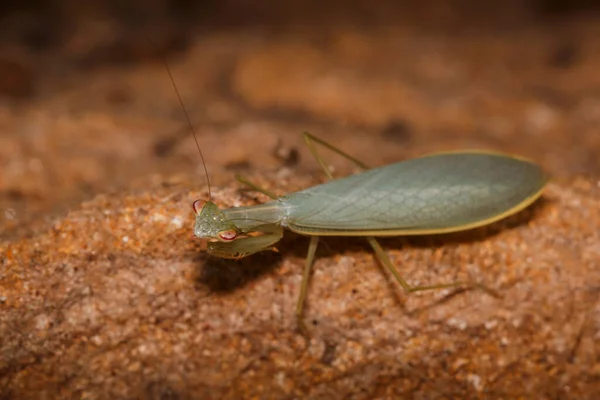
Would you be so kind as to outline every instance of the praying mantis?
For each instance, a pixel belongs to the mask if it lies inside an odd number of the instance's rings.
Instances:
[[[371,169],[357,159],[319,138],[304,132],[303,137],[311,152],[328,178],[329,182],[279,197],[239,176],[241,182],[270,197],[271,201],[257,205],[220,209],[210,200],[197,200],[192,204],[195,213],[194,236],[208,240],[207,253],[222,258],[240,258],[273,248],[274,244],[281,240],[285,228],[310,238],[300,289],[295,311],[297,327],[306,335],[308,331],[302,317],[311,272],[320,236],[364,236],[379,262],[387,269],[406,292],[412,292],[461,286],[463,282],[457,282],[424,286],[412,286],[404,279],[375,237],[439,234],[462,231],[490,224],[524,209],[540,197],[550,177],[539,165],[523,158],[497,153],[478,151],[461,151],[434,154]],[[350,160],[365,171],[340,179],[334,179],[329,169],[317,151],[316,144],[321,145]]]
[[[221,210],[212,200],[209,176],[203,154],[190,119],[167,62],[165,66],[199,153],[207,180],[209,200],[199,199],[192,203],[196,216],[193,230],[196,237],[208,240],[206,252],[216,257],[237,259],[268,250],[282,239],[284,228],[310,238],[299,294],[295,310],[297,327],[307,337],[308,331],[302,317],[308,289],[309,279],[320,237],[325,236],[365,237],[380,264],[384,266],[406,292],[410,292],[457,287],[465,283],[456,282],[423,286],[412,286],[404,279],[375,237],[429,235],[464,231],[493,223],[525,209],[540,197],[550,177],[541,166],[524,158],[505,154],[482,151],[459,151],[433,154],[371,169],[357,159],[325,141],[306,132],[303,137],[310,151],[330,181],[280,197],[238,176],[241,182],[271,198],[270,202],[249,206],[235,207]],[[317,151],[316,143],[346,158],[361,168],[363,172],[336,180]]]

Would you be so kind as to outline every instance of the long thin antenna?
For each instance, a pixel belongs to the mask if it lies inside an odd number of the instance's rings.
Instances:
[[[205,160],[200,146],[197,138],[195,130],[192,123],[179,91],[177,87],[172,73],[165,58],[163,58],[164,65],[167,71],[181,107],[186,118],[190,132],[192,135],[201,159],[203,167],[206,177],[209,195],[209,201],[212,201],[212,195],[210,181],[208,172]]]
[[[187,121],[190,132],[192,135],[201,159],[201,160],[206,177],[209,195],[209,201],[212,201],[212,194],[209,176],[205,160],[200,146],[197,138],[196,133],[186,108],[184,104],[181,96],[177,87],[172,73],[170,68],[169,68],[166,55],[161,51],[161,47],[156,43],[147,35],[147,39],[157,50],[161,58],[169,76],[170,80]]]

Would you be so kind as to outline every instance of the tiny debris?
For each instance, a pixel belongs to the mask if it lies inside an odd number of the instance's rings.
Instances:
[[[284,165],[288,167],[292,167],[298,164],[300,158],[299,153],[296,147],[285,146],[279,138],[277,144],[272,153],[274,157],[280,161]]]
[[[9,220],[13,220],[17,218],[17,214],[15,210],[11,208],[9,208],[5,210],[5,218]]]

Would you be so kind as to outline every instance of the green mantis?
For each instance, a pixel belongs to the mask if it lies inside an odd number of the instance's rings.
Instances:
[[[241,182],[271,198],[267,203],[221,210],[212,202],[209,177],[203,154],[190,119],[168,65],[165,60],[165,66],[195,142],[207,179],[209,200],[197,200],[192,204],[195,212],[194,236],[208,240],[206,252],[217,257],[237,259],[270,249],[283,237],[284,228],[310,237],[301,286],[295,312],[298,327],[304,335],[308,333],[302,318],[310,274],[320,236],[354,236],[365,237],[379,262],[390,271],[400,286],[407,292],[454,287],[464,284],[457,282],[425,286],[411,286],[405,281],[378,242],[375,237],[438,234],[462,231],[490,224],[524,209],[540,197],[549,179],[548,175],[539,165],[520,157],[480,151],[466,151],[435,154],[371,169],[357,159],[315,136],[304,132],[303,137],[311,152],[320,165],[330,182],[279,197],[238,176]],[[358,174],[335,180],[326,164],[317,152],[316,143],[348,159],[364,170]]]
[[[492,223],[524,209],[540,197],[549,177],[540,166],[523,158],[489,152],[467,151],[434,154],[369,170],[363,163],[317,137],[304,133],[303,138],[330,181],[326,183],[279,197],[241,178],[242,182],[272,198],[269,202],[253,206],[237,207],[221,210],[211,201],[197,200],[193,203],[195,216],[194,235],[208,240],[207,253],[224,258],[239,258],[270,249],[282,238],[284,228],[310,237],[301,286],[296,308],[297,325],[303,333],[307,332],[302,317],[310,275],[320,236],[364,236],[380,262],[390,272],[405,291],[410,292],[459,286],[461,282],[422,286],[411,286],[405,281],[378,242],[375,237],[438,234],[467,230]],[[334,180],[329,170],[317,151],[315,144],[319,144],[347,158],[363,169],[361,173]]]

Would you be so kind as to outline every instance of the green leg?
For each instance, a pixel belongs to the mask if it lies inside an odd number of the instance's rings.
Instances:
[[[464,282],[457,282],[442,284],[423,286],[410,286],[401,276],[385,252],[374,237],[367,237],[366,239],[374,250],[377,258],[381,264],[387,268],[406,292],[412,292],[455,287],[464,285]]]
[[[308,336],[308,331],[302,317],[310,278],[310,274],[319,240],[319,236],[311,236],[309,247],[305,262],[300,292],[296,307],[296,317],[298,329],[304,336]]]
[[[302,317],[304,305],[306,299],[310,276],[310,272],[313,264],[317,247],[319,242],[319,236],[311,236],[308,252],[305,262],[305,267],[303,273],[303,277],[301,285],[300,294],[297,302],[296,313],[297,325],[300,331],[304,336],[308,337],[309,333]],[[318,153],[315,143],[319,144],[346,158],[354,163],[362,169],[369,169],[365,164],[334,146],[304,131],[303,137],[309,149],[329,179],[333,179],[332,175],[324,161]]]
[[[278,196],[272,192],[257,185],[251,182],[244,177],[240,175],[235,175],[235,179],[242,183],[243,184],[251,188],[251,189],[264,194],[269,197],[273,199],[276,199],[280,196]]]
[[[363,169],[369,169],[368,166],[352,156],[346,153],[334,146],[330,144],[319,138],[312,135],[307,132],[303,132],[303,137],[312,154],[322,168],[329,179],[333,179],[333,177],[327,166],[319,154],[316,148],[315,143],[317,143],[331,150],[349,160],[358,166]]]
[[[317,143],[331,150],[349,160],[362,169],[370,169],[367,165],[357,159],[325,141],[307,132],[303,132],[303,137],[311,153],[322,168],[329,179],[333,179],[333,177],[327,166],[322,158],[319,154],[315,145]],[[264,194],[273,199],[277,199],[279,196],[270,191],[259,186],[251,182],[244,177],[238,174],[239,175],[235,175],[236,180],[256,191]]]

